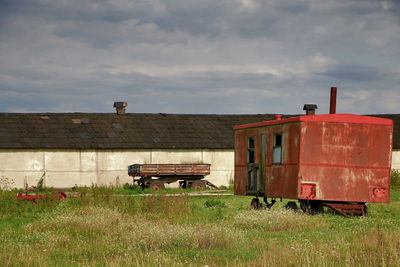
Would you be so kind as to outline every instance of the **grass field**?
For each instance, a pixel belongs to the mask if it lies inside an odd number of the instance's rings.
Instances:
[[[166,197],[162,194],[149,197],[127,196],[115,196],[115,193],[127,193],[126,189],[91,188],[79,197],[69,198],[65,201],[42,201],[38,203],[16,202],[14,199],[15,191],[0,191],[0,266],[46,266],[50,265],[67,266],[122,266],[126,265],[139,266],[305,266],[398,266],[400,262],[400,190],[391,190],[391,204],[368,204],[369,217],[348,218],[327,214],[313,216],[283,209],[285,202],[276,204],[271,210],[252,211],[248,208],[252,197],[190,197],[184,194],[180,197]]]

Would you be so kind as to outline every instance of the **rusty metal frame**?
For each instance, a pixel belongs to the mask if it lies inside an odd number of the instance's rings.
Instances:
[[[337,212],[341,215],[348,217],[351,215],[366,216],[367,212],[365,203],[339,203],[321,202],[322,205],[330,208]]]

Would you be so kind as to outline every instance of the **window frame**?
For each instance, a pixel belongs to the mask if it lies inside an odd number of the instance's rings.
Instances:
[[[256,135],[252,135],[250,136],[246,136],[246,164],[255,164],[256,150]],[[253,155],[253,160],[254,161],[250,162],[250,153],[254,154]],[[253,140],[253,146],[251,149],[250,146],[250,139]]]
[[[274,132],[273,136],[272,149],[272,164],[275,165],[282,165],[283,155],[283,132]],[[280,148],[280,155],[279,162],[275,162],[275,150],[276,148]],[[276,137],[279,136],[280,136],[281,140],[280,145],[276,145]]]

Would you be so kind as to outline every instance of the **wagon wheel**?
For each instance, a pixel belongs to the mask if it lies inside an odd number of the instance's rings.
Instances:
[[[303,211],[304,212],[309,214],[312,215],[323,212],[323,206],[320,201],[314,201],[300,200],[300,206]]]
[[[206,187],[205,183],[201,180],[197,180],[193,182],[191,186],[192,188],[196,190],[201,189],[205,189]]]
[[[311,215],[314,214],[311,203],[309,201],[305,200],[299,200],[300,204],[300,206],[303,212]]]
[[[158,180],[155,180],[151,182],[149,186],[149,188],[156,191],[159,190],[164,189],[165,187],[163,182]]]
[[[257,198],[253,198],[251,202],[251,208],[257,210],[261,209],[261,205],[259,199]]]
[[[285,206],[286,209],[288,209],[292,210],[297,211],[298,208],[296,202],[292,201],[289,201]]]
[[[303,200],[299,200],[300,206],[300,207],[302,210],[302,211],[306,213],[308,208],[308,204],[307,202]]]
[[[366,205],[364,203],[364,211],[363,209],[364,213],[363,216],[368,216],[368,210]]]

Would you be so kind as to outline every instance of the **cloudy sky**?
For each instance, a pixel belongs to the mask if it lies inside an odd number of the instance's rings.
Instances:
[[[400,113],[400,1],[356,0],[271,0],[265,1],[247,0],[12,0],[0,0],[0,112],[114,112],[113,101],[128,101],[127,112],[166,113],[302,113],[303,103],[318,103],[318,113],[328,113],[330,86],[338,86],[338,113],[372,114],[377,113]]]

